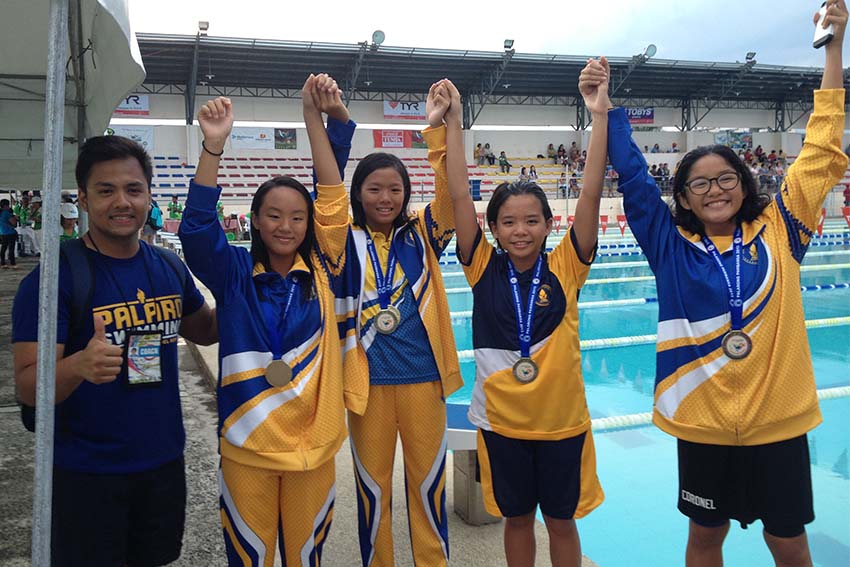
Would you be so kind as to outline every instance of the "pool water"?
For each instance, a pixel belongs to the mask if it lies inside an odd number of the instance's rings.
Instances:
[[[607,500],[586,518],[578,522],[584,554],[602,567],[663,566],[683,565],[688,521],[676,508],[677,480],[676,440],[652,425],[595,432],[599,475]],[[850,396],[821,401],[824,423],[809,434],[816,519],[806,528],[816,567],[847,567],[850,563],[850,472],[847,467],[850,450]],[[608,246],[623,245],[632,256],[599,256],[579,297],[580,338],[584,340],[656,334],[657,326],[656,290],[652,274],[630,237],[610,234],[599,242]],[[582,350],[583,375],[592,418],[651,412],[655,371],[655,343],[630,346]],[[454,403],[469,403],[476,368],[470,354],[472,348],[471,323],[472,297],[459,266],[448,253],[443,268],[454,329],[465,386],[448,399]],[[850,325],[846,320],[834,326],[810,328],[808,332],[818,390],[850,385]],[[824,238],[814,242],[827,246],[812,246],[803,265],[801,286],[850,284],[850,234],[844,225],[828,222]],[[763,540],[760,522],[744,530],[734,523],[723,549],[726,567],[749,567],[774,564]],[[850,316],[850,285],[835,289],[807,290],[802,296],[807,321]],[[650,298],[649,302],[636,305],[598,306],[592,302]],[[558,238],[550,238],[549,245],[554,246]],[[600,248],[603,253],[618,249]]]

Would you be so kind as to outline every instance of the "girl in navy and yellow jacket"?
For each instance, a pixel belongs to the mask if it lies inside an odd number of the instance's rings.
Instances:
[[[462,385],[447,300],[438,263],[440,255],[454,235],[453,212],[446,190],[444,114],[449,102],[443,88],[433,87],[428,97],[429,127],[422,134],[429,147],[429,160],[435,172],[436,199],[414,214],[408,212],[411,187],[406,168],[396,156],[383,153],[370,154],[360,161],[351,181],[352,220],[339,224],[324,212],[350,202],[331,158],[320,168],[321,156],[316,156],[317,173],[324,169],[330,177],[318,176],[317,221],[322,227],[319,239],[324,261],[331,271],[346,365],[368,371],[370,381],[366,412],[362,415],[348,415],[357,486],[361,558],[364,566],[393,566],[391,498],[393,464],[397,437],[402,437],[409,523],[415,565],[446,566],[449,553],[445,499],[446,416],[445,398]],[[339,91],[332,79],[320,76],[317,88],[322,98]],[[328,139],[319,123],[313,129],[307,122],[311,144]],[[332,145],[346,144],[329,128]],[[340,104],[328,101],[328,112]]]
[[[252,202],[251,251],[229,245],[215,212],[220,190],[216,185],[218,163],[233,122],[230,100],[221,97],[204,105],[198,115],[205,144],[179,231],[187,264],[216,297],[220,341],[218,399],[221,466],[219,476],[221,493],[220,508],[229,565],[273,566],[277,541],[287,566],[318,566],[333,514],[335,476],[334,457],[346,436],[345,408],[363,411],[367,382],[352,371],[344,373],[333,298],[326,272],[317,252],[312,198],[302,184],[290,177],[276,177],[260,185]],[[347,220],[347,209],[338,209],[339,223]],[[330,145],[313,150],[331,152]]]
[[[760,194],[750,172],[732,150],[724,146],[700,147],[683,156],[675,174],[673,211],[663,200],[638,147],[632,142],[629,121],[623,108],[609,111],[609,157],[619,176],[627,219],[656,277],[659,312],[653,421],[663,430],[678,438],[679,474],[678,508],[690,519],[690,533],[686,555],[688,565],[721,564],[722,544],[732,518],[745,525],[761,518],[764,525],[764,537],[778,565],[811,565],[804,525],[813,520],[812,489],[806,433],[821,422],[800,290],[800,267],[818,221],[823,201],[845,171],[848,159],[840,149],[845,121],[841,53],[848,12],[843,1],[828,0],[826,18],[815,25],[834,25],[834,38],[825,48],[826,63],[820,90],[814,92],[814,109],[808,123],[804,145],[774,200]],[[595,61],[581,73],[589,82],[600,73]]]

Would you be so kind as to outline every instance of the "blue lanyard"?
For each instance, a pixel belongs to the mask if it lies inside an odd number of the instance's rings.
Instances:
[[[509,275],[509,282],[511,286],[514,302],[520,346],[521,356],[526,358],[530,356],[530,349],[532,334],[532,326],[536,307],[535,300],[540,287],[540,276],[542,271],[543,259],[542,255],[539,255],[535,265],[531,286],[529,289],[526,316],[523,317],[520,292],[517,275],[516,271],[510,259],[507,259],[507,264]]]
[[[742,230],[739,225],[735,231],[733,237],[733,250],[735,261],[735,283],[734,288],[729,275],[723,264],[721,255],[709,237],[705,236],[702,237],[703,244],[714,260],[723,275],[727,285],[728,301],[730,307],[731,325],[731,330],[741,330],[743,317],[743,302],[741,298],[742,289],[741,282],[741,262],[743,245],[742,244]]]
[[[384,276],[378,256],[376,248],[371,236],[367,234],[366,242],[369,255],[374,272],[378,296],[381,308],[386,309],[390,303],[394,277],[397,261],[391,239],[387,263],[388,264],[386,277]]]
[[[282,344],[287,318],[298,284],[298,276],[293,276],[290,282],[283,314],[279,319],[276,319],[271,302],[265,301],[261,301],[261,306],[264,318],[271,342],[270,346],[273,356],[273,360],[277,360],[281,359],[283,352]]]

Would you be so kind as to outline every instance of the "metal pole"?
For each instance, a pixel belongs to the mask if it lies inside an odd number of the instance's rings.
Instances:
[[[68,0],[51,0],[48,33],[48,63],[46,89],[45,130],[42,197],[43,201],[43,244],[40,262],[39,314],[38,339],[36,405],[36,443],[32,546],[32,566],[37,567],[50,567],[53,451],[56,356],[59,232],[60,220],[59,209],[62,173],[64,126],[65,68],[69,5]]]

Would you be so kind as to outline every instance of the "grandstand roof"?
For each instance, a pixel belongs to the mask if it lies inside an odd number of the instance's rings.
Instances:
[[[247,96],[296,96],[307,74],[326,71],[348,90],[354,78],[353,100],[381,100],[388,94],[403,101],[405,95],[422,95],[436,78],[450,77],[464,94],[488,95],[486,103],[573,104],[579,95],[577,88],[578,76],[586,60],[585,56],[514,53],[507,62],[505,52],[494,52],[331,43],[152,34],[138,34],[139,44],[148,75],[141,92],[181,92],[190,80],[197,39],[198,59],[198,93],[243,94]],[[651,59],[635,57],[611,57],[612,85],[619,86],[615,96],[620,103],[635,106],[682,106],[682,100],[702,101],[704,107],[722,99],[722,107],[773,109],[779,102],[803,110],[811,103],[813,90],[819,85],[821,68],[760,65],[753,62],[705,62]]]

